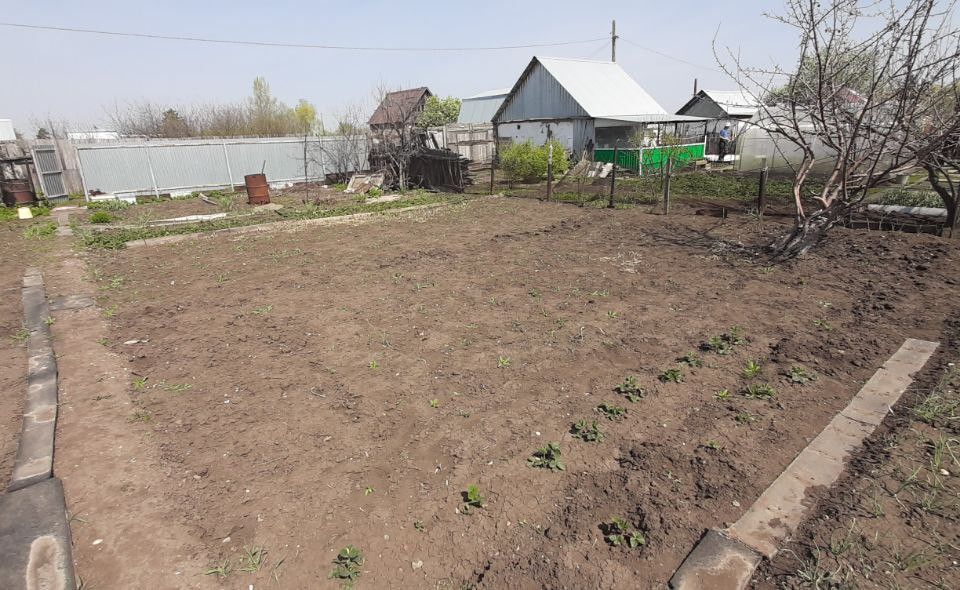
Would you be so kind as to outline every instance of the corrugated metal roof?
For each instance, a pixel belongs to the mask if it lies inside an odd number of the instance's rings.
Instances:
[[[487,91],[467,98],[462,99],[460,112],[458,118],[457,124],[475,124],[490,123],[506,96],[510,92],[510,88]]]
[[[592,118],[616,118],[628,116],[666,114],[665,110],[633,79],[616,62],[560,58],[534,57],[540,63]]]
[[[720,106],[729,116],[753,116],[758,110],[759,106],[756,99],[746,92],[742,90],[727,91],[707,90],[701,91]]]

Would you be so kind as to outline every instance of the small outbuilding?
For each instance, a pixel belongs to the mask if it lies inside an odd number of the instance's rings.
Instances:
[[[390,92],[385,94],[377,108],[371,116],[368,122],[370,129],[375,132],[394,131],[400,130],[414,125],[424,108],[426,101],[432,94],[426,86],[410,89]]]
[[[726,91],[710,90],[700,90],[685,104],[677,111],[678,115],[705,117],[710,120],[706,128],[706,154],[713,155],[718,153],[718,142],[720,130],[725,126],[729,126],[734,140],[729,149],[731,153],[737,151],[737,138],[747,130],[748,122],[759,113],[760,106],[755,98],[748,93],[741,90]]]

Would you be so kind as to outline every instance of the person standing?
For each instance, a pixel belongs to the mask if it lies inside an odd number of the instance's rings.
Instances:
[[[728,144],[731,140],[730,124],[725,122],[723,129],[719,132],[718,153],[718,163],[723,163],[727,154]]]

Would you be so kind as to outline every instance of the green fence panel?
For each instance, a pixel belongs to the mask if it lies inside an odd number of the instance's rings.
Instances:
[[[642,150],[642,165],[644,169],[649,171],[658,170],[662,167],[665,156],[668,150],[674,149],[678,150],[677,157],[675,161],[676,168],[681,168],[692,163],[697,160],[703,159],[705,146],[702,142],[698,144],[692,144],[670,148],[659,147],[655,148],[649,148]]]
[[[617,152],[617,164],[622,168],[629,169],[639,173],[640,159],[639,150],[635,149],[619,149]],[[608,163],[613,162],[614,149],[594,149],[594,161]]]

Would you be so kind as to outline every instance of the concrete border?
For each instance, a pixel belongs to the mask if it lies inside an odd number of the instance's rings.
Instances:
[[[742,590],[747,587],[754,571],[764,556],[770,560],[777,554],[779,546],[800,524],[809,507],[808,492],[815,487],[829,487],[838,479],[844,468],[844,462],[880,424],[912,382],[912,375],[923,368],[940,343],[908,338],[897,352],[880,367],[848,404],[794,460],[739,519],[727,530],[709,530],[689,554],[670,580],[670,587],[676,590]]]
[[[22,301],[24,312],[24,324],[29,333],[28,340],[28,360],[27,391],[17,455],[8,491],[18,490],[52,477],[55,429],[57,416],[58,376],[56,359],[53,350],[51,333],[47,321],[50,316],[50,310],[46,298],[42,274],[37,268],[31,267],[26,270],[23,280]]]
[[[26,488],[0,496],[0,579],[0,587],[9,590],[72,590],[76,588],[71,547],[71,540],[62,485],[58,479],[51,478]]]
[[[332,217],[298,220],[283,220],[251,225],[225,228],[215,230],[134,240],[124,243],[127,248],[173,244],[183,242],[217,237],[223,235],[253,233],[287,229],[294,230],[307,227],[316,226],[332,225],[379,216],[390,215],[419,210],[425,210],[447,206],[451,203],[439,202],[374,212],[365,212]]]

